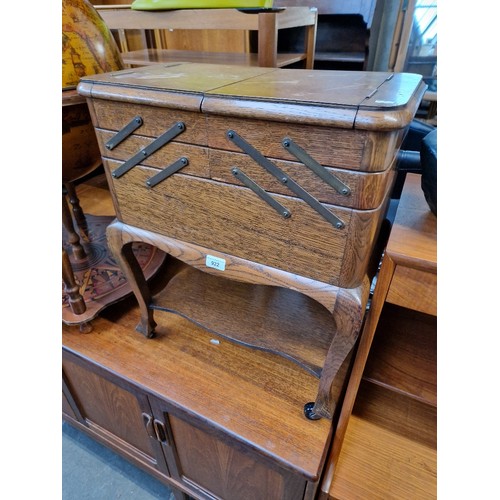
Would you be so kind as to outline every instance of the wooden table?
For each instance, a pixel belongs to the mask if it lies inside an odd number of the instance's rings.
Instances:
[[[308,7],[292,7],[284,9],[271,9],[256,13],[246,13],[236,9],[197,9],[150,11],[141,11],[131,10],[129,5],[113,6],[96,5],[96,8],[108,27],[118,32],[123,60],[126,65],[139,66],[170,62],[207,62],[246,65],[265,67],[283,67],[303,60],[307,69],[313,69],[317,24],[317,9]],[[204,52],[189,50],[173,50],[165,45],[159,30],[234,30],[258,32],[258,53]],[[305,27],[304,52],[298,53],[277,54],[278,31],[283,28]],[[155,48],[129,51],[125,30],[155,30]]]
[[[425,200],[420,184],[421,177],[417,174],[408,174],[380,269],[371,304],[360,338],[360,344],[357,352],[333,442],[326,473],[321,489],[323,495],[328,495],[335,480],[336,468],[346,432],[365,367],[384,304],[390,303],[437,317],[437,220],[430,210]],[[416,399],[429,401],[432,406],[436,404],[436,392],[431,390],[422,395],[416,392]]]

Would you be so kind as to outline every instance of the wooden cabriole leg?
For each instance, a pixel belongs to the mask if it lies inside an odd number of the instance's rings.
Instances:
[[[304,410],[307,418],[314,420],[322,417],[332,419],[343,388],[343,383],[340,379],[347,369],[346,363],[356,343],[361,329],[369,294],[369,281],[367,277],[360,287],[353,289],[340,289],[333,313],[336,324],[336,333],[330,345],[325,361],[320,380],[319,388],[315,403],[306,404]]]
[[[132,250],[132,241],[124,242],[122,232],[123,224],[116,220],[108,226],[106,233],[107,235],[108,247],[131,287],[139,306],[141,317],[140,323],[135,328],[146,337],[151,339],[154,335],[154,330],[157,325],[153,318],[153,312],[149,306],[152,300],[148,285],[141,268]]]

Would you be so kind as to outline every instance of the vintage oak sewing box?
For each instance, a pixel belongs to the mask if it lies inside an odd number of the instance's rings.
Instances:
[[[131,241],[148,241],[201,273],[186,275],[198,290],[207,286],[209,276],[258,287],[260,300],[273,302],[276,288],[290,290],[324,306],[331,314],[332,328],[292,333],[278,339],[264,329],[239,335],[237,326],[221,333],[241,343],[278,353],[302,364],[320,379],[317,401],[306,408],[308,418],[332,417],[342,381],[338,379],[359,332],[369,292],[368,271],[395,177],[397,152],[426,90],[420,75],[402,73],[331,71],[247,67],[186,63],[171,63],[84,77],[77,88],[80,94],[87,97],[118,219],[108,229],[108,243],[133,287],[143,315],[138,330],[148,337],[155,334],[154,308],[173,309],[152,296],[126,248]],[[181,314],[203,323],[204,312],[181,310]],[[183,288],[186,304],[195,291]],[[229,306],[219,311],[220,315],[232,316]]]

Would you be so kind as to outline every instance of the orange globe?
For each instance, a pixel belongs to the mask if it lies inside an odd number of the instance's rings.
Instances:
[[[123,63],[118,48],[110,31],[93,6],[86,0],[62,0],[62,78],[63,100],[68,94],[75,93],[75,89],[82,76],[119,70],[123,69]],[[101,157],[95,133],[87,105],[82,98],[82,102],[62,106],[62,146],[63,160],[62,177],[64,183],[72,182],[92,172],[101,165]]]
[[[123,63],[116,43],[110,31],[91,3],[86,0],[62,0],[62,89],[75,88],[82,76],[108,72],[123,69]]]

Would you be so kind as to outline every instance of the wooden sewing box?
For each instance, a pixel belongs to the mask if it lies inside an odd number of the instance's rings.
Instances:
[[[186,63],[172,63],[83,77],[77,91],[87,98],[117,216],[108,229],[108,244],[135,292],[142,315],[137,329],[147,337],[154,336],[156,310],[175,311],[227,339],[287,357],[318,377],[319,385],[315,402],[304,402],[307,418],[333,418],[347,371],[346,366],[360,330],[369,295],[372,264],[380,258],[375,249],[395,177],[397,152],[427,88],[418,74],[266,68]],[[133,241],[145,241],[159,247],[180,264],[163,291],[153,296],[129,249]],[[311,317],[309,330],[294,328],[296,315]]]

